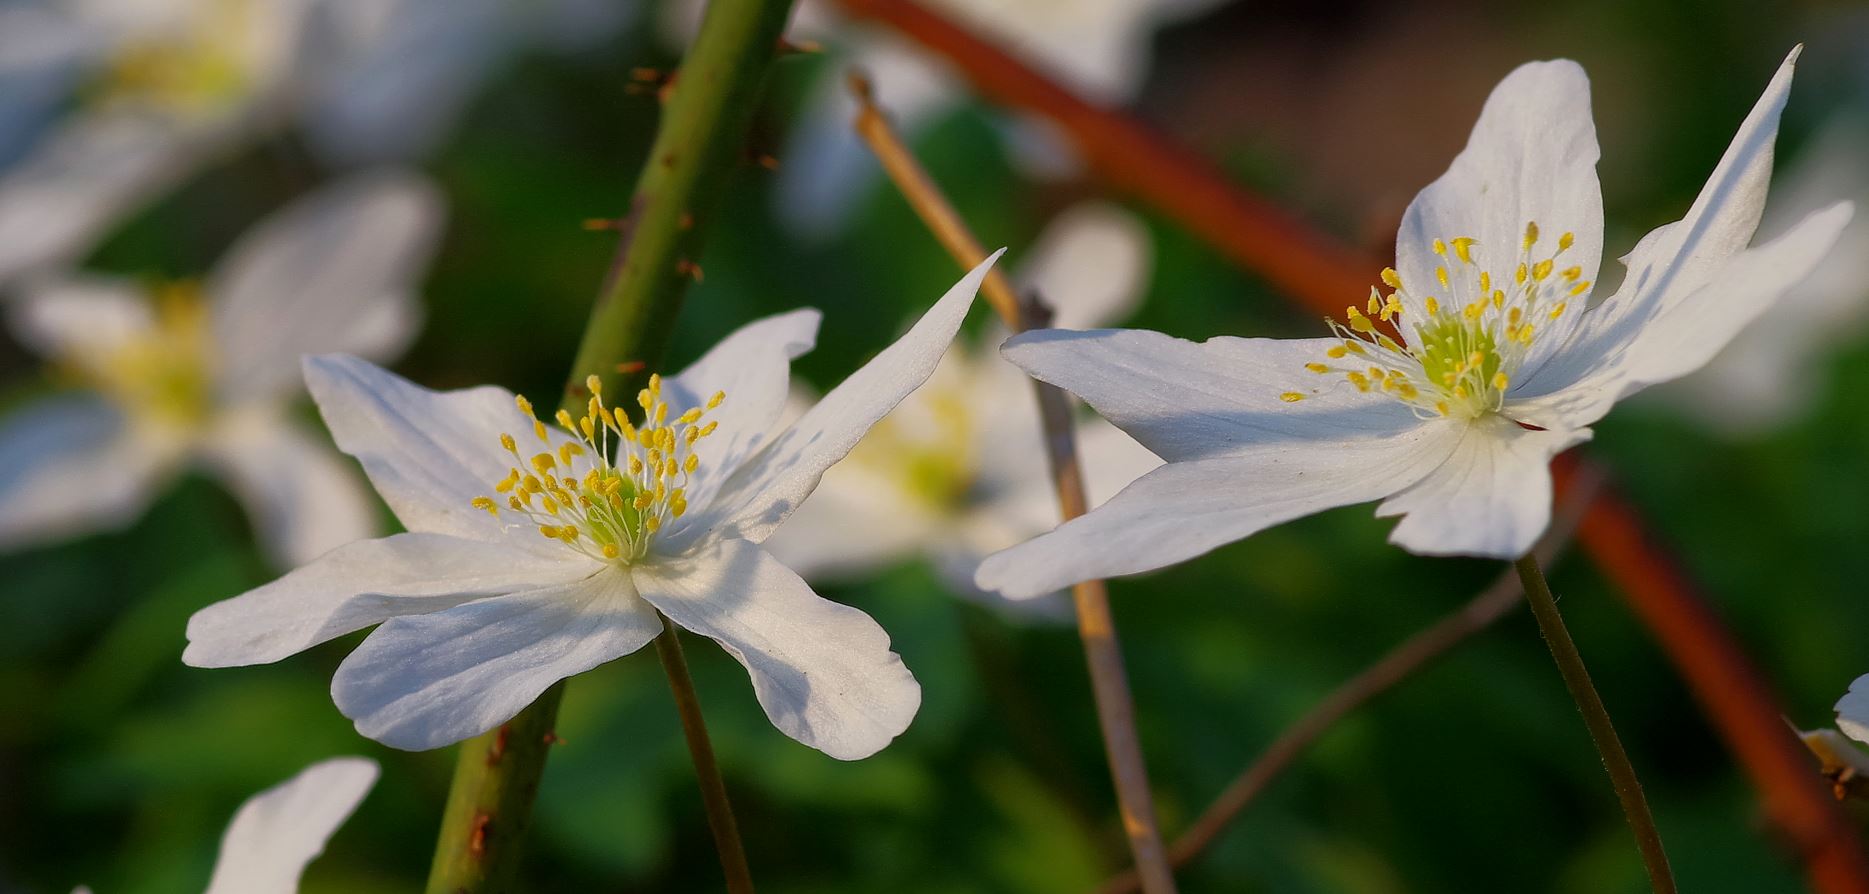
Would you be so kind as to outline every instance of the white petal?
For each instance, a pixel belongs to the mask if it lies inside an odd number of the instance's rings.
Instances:
[[[368,362],[345,355],[322,355],[304,358],[305,380],[340,450],[357,458],[377,491],[409,530],[491,540],[499,538],[502,523],[470,504],[476,496],[486,496],[510,468],[510,456],[501,449],[499,435],[507,432],[520,441],[522,453],[535,444],[531,421],[516,408],[513,393],[491,385],[442,393],[424,388]]]
[[[200,610],[188,621],[184,663],[199,667],[242,666],[276,661],[328,640],[395,617],[441,611],[475,599],[560,584],[588,576],[593,564],[566,550],[563,558],[548,558],[505,545],[431,534],[406,533],[344,545],[268,584]]]
[[[1823,377],[1823,363],[1833,349],[1858,337],[1869,308],[1869,216],[1856,216],[1813,273],[1786,292],[1773,308],[1746,328],[1703,369],[1659,391],[1663,397],[1695,416],[1701,423],[1729,434],[1756,434],[1787,423],[1823,396],[1825,388],[1812,386]],[[1805,216],[1840,198],[1869,203],[1869,122],[1854,114],[1839,114],[1806,146],[1794,167],[1777,176],[1758,232],[1763,237],[1777,237],[1801,222]]]
[[[1477,238],[1471,252],[1477,264],[1499,278],[1516,267],[1527,223],[1537,222],[1542,232],[1537,258],[1548,257],[1561,233],[1571,232],[1576,240],[1559,266],[1581,266],[1583,280],[1594,281],[1600,264],[1603,232],[1601,193],[1595,167],[1600,154],[1592,119],[1588,80],[1581,67],[1567,60],[1523,64],[1502,80],[1489,97],[1467,145],[1445,174],[1420,192],[1407,210],[1396,241],[1397,266],[1412,299],[1406,312],[1414,319],[1425,319],[1425,310],[1415,303],[1436,291],[1435,267],[1452,263],[1430,251],[1435,239]],[[1563,337],[1552,329],[1525,360],[1526,375],[1543,363],[1548,345]],[[1567,327],[1580,315],[1570,314],[1552,326]]]
[[[222,395],[231,401],[297,390],[301,355],[341,351],[384,362],[400,353],[416,333],[421,313],[413,292],[435,248],[443,215],[443,199],[427,180],[412,172],[382,171],[351,176],[295,202],[256,225],[236,243],[208,281],[214,336],[222,356],[218,374]]]
[[[43,357],[77,364],[90,371],[110,361],[129,342],[150,335],[156,322],[145,290],[129,279],[91,274],[76,274],[69,277],[41,279],[27,286],[19,300],[7,304],[8,326],[26,347]]]
[[[1078,395],[1105,417],[1157,455],[1172,462],[1229,454],[1268,443],[1360,437],[1372,432],[1398,433],[1414,428],[1419,422],[1402,403],[1378,392],[1360,393],[1340,378],[1322,376],[1304,369],[1306,363],[1323,361],[1326,350],[1341,343],[1338,339],[1276,339],[1219,337],[1196,343],[1145,330],[1038,330],[1015,336],[1002,349],[1002,355],[1038,378]],[[1291,404],[1280,397],[1290,391],[1306,396]]]
[[[1442,421],[1433,424],[1453,429],[1457,440],[1451,455],[1437,470],[1384,502],[1377,510],[1378,517],[1404,516],[1391,535],[1390,541],[1417,554],[1477,556],[1513,560],[1525,554],[1548,527],[1552,503],[1549,463],[1552,456],[1590,438],[1590,431],[1532,431],[1490,414],[1472,422]]]
[[[431,614],[392,618],[372,633],[340,666],[331,683],[334,701],[362,735],[396,748],[415,751],[436,748],[481,734],[514,717],[552,684],[642,648],[663,629],[654,612],[635,593],[629,575],[616,568],[605,568],[579,581],[471,602]]]
[[[717,498],[682,529],[663,538],[671,548],[679,549],[710,536],[726,536],[759,542],[771,533],[815,488],[821,475],[854,447],[858,439],[931,375],[971,305],[979,284],[1001,252],[997,252],[960,280],[904,335],[828,393],[816,406],[742,465],[722,485]]]
[[[397,2],[320,4],[328,25],[328,46],[320,46],[319,80],[310,85],[311,100],[305,112],[307,136],[320,154],[346,164],[415,158],[432,150],[448,133],[490,69],[512,50],[517,22],[506,21],[500,0],[401,0]]]
[[[719,425],[717,432],[693,445],[700,462],[686,494],[690,505],[706,506],[727,477],[768,441],[784,410],[789,392],[789,363],[813,348],[822,314],[813,309],[802,309],[757,320],[734,331],[678,375],[663,380],[664,397],[674,417],[693,407],[703,407],[717,393],[726,393],[722,404],[706,415]],[[633,396],[618,396],[624,405],[633,407]]]
[[[131,426],[116,407],[91,397],[50,398],[14,411],[0,425],[0,548],[17,549],[50,543],[88,531],[124,529],[139,518],[159,481],[178,459],[178,450],[153,442]]]
[[[1133,215],[1113,205],[1086,202],[1060,213],[1043,231],[1020,269],[1019,278],[1024,291],[1037,293],[1055,310],[1051,325],[1061,329],[1083,329],[1112,323],[1129,315],[1140,301],[1149,276],[1151,247],[1147,230]]]
[[[1645,320],[1630,319],[1616,331],[1584,343],[1598,360],[1593,371],[1552,394],[1529,398],[1510,395],[1505,410],[1515,417],[1550,429],[1586,424],[1602,417],[1615,402],[1650,385],[1669,381],[1699,369],[1746,326],[1771,309],[1772,302],[1810,273],[1832,247],[1854,214],[1850,203],[1840,203],[1810,216],[1798,228],[1774,241],[1729,258],[1706,284],[1690,293],[1684,300],[1659,307],[1656,315]]]
[[[1739,130],[1684,219],[1649,232],[1623,260],[1629,270],[1616,294],[1583,314],[1576,330],[1553,346],[1550,358],[1541,368],[1522,374],[1512,390],[1515,397],[1534,398],[1549,395],[1607,371],[1642,329],[1715,279],[1727,261],[1748,247],[1760,219],[1770,177],[1777,126],[1790,86],[1798,50],[1794,50],[1781,66]],[[1620,394],[1583,413],[1566,417],[1572,427],[1592,424]]]
[[[906,729],[921,703],[920,687],[889,646],[889,636],[865,612],[818,597],[803,580],[753,542],[725,539],[691,555],[637,565],[631,570],[642,596],[677,625],[713,639],[748,668],[759,701],[773,724],[788,736],[841,760],[856,760],[875,753]]]
[[[1852,682],[1847,693],[1834,706],[1837,716],[1838,727],[1842,732],[1859,741],[1869,743],[1869,675],[1863,675]]]
[[[1036,598],[1081,581],[1146,572],[1189,559],[1277,524],[1334,507],[1370,501],[1396,493],[1428,475],[1447,458],[1458,437],[1449,425],[1428,423],[1397,432],[1369,432],[1330,439],[1293,437],[1198,459],[1170,463],[1144,475],[1105,504],[1047,534],[986,558],[975,579],[979,586],[1014,599]]]
[[[81,258],[108,229],[152,194],[183,175],[202,135],[186,132],[166,117],[123,111],[75,115],[0,178],[0,280],[64,265]]]
[[[367,758],[336,758],[314,764],[287,781],[249,799],[239,809],[224,836],[207,894],[295,894],[306,865],[321,854],[328,840],[359,805],[378,777],[378,766]]]
[[[368,486],[356,470],[335,451],[321,433],[315,439],[297,425],[273,413],[244,412],[219,423],[205,444],[208,462],[217,469],[250,512],[257,535],[275,562],[286,567],[300,566],[339,546],[378,534],[377,508]]]

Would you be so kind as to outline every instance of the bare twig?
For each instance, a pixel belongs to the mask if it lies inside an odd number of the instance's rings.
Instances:
[[[1124,827],[1145,893],[1169,894],[1175,889],[1158,830],[1146,768],[1134,725],[1133,702],[1103,581],[1095,580],[1074,585],[1072,592],[1101,728]],[[855,126],[919,216],[964,270],[983,261],[987,254],[913,156],[906,149],[876,105],[861,74],[851,76],[851,89],[862,105]],[[1063,520],[1081,516],[1087,508],[1070,407],[1063,391],[1035,381],[1047,452]],[[1011,331],[1022,331],[1031,309],[1023,307],[1009,281],[997,268],[986,277],[981,291]]]
[[[1318,314],[1340,314],[1347,296],[1366,295],[1370,272],[1381,265],[1241,189],[1205,159],[1129,116],[1088,103],[995,47],[912,0],[838,0],[846,12],[889,26],[945,57],[989,99],[1047,118],[1073,140],[1093,171],[1112,188],[1148,204]],[[1673,559],[1649,536],[1637,510],[1607,487],[1581,524],[1578,543],[1617,588],[1653,634],[1762,796],[1772,821],[1793,843],[1815,889],[1826,894],[1869,894],[1869,862],[1855,831],[1812,772],[1801,744],[1779,723],[1783,714],[1768,684]],[[1556,468],[1560,490],[1583,460],[1561,458]]]
[[[1350,678],[1281,732],[1249,766],[1238,775],[1174,842],[1168,853],[1171,866],[1180,870],[1204,852],[1272,782],[1340,720],[1420,671],[1468,639],[1493,625],[1520,604],[1524,590],[1516,572],[1508,570],[1468,603],[1402,642],[1367,668]],[[1542,564],[1553,564],[1567,549],[1584,509],[1602,483],[1600,478],[1580,481],[1559,504],[1549,529],[1532,551]],[[1134,871],[1126,871],[1108,880],[1096,894],[1132,894],[1138,889]]]

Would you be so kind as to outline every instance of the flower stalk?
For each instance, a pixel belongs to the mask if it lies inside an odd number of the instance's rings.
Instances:
[[[713,212],[741,155],[740,151],[791,6],[790,0],[716,0],[710,3],[700,31],[666,100],[658,132],[633,194],[616,257],[596,302],[568,378],[563,407],[581,413],[589,396],[583,381],[592,372],[611,393],[632,394],[661,359]],[[462,744],[427,889],[430,894],[476,894],[510,889],[517,877],[520,847],[546,760],[564,683],[549,688],[530,707],[499,728]],[[664,652],[693,754],[712,754],[689,683],[676,680]],[[723,809],[726,801],[716,767],[696,759],[714,825],[715,792]],[[746,861],[737,853],[721,853],[730,881]]]
[[[1528,602],[1567,687],[1584,718],[1587,728],[1609,775],[1642,856],[1652,889],[1659,894],[1675,894],[1676,888],[1663,845],[1639,779],[1577,649],[1568,632],[1535,555],[1528,554],[1514,562]]]
[[[1134,721],[1134,707],[1104,581],[1091,579],[1071,586],[1072,596],[1121,817],[1143,890],[1149,894],[1172,894],[1176,888],[1158,826],[1146,769]],[[874,101],[867,79],[853,74],[849,84],[861,107],[854,127],[883,164],[888,175],[936,237],[963,268],[976,266],[987,254],[936,185],[904,145]],[[1085,514],[1088,508],[1068,398],[1057,387],[1034,381],[1046,446],[1063,521]],[[996,269],[985,278],[981,291],[1008,328],[1015,333],[1031,327],[1037,307],[1019,301],[1007,278]]]
[[[710,741],[696,691],[687,666],[677,627],[665,619],[663,632],[655,638],[655,647],[669,681],[703,797],[708,821],[724,871],[727,890],[732,894],[752,894],[754,887],[733,811]]]

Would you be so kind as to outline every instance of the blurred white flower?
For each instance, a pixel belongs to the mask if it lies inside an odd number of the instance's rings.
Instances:
[[[84,275],[38,282],[7,309],[11,326],[24,345],[51,359],[84,390],[31,403],[0,421],[0,546],[14,548],[40,544],[89,530],[121,528],[133,522],[164,481],[193,460],[219,475],[248,507],[258,535],[276,561],[294,565],[377,530],[375,507],[357,475],[314,433],[289,417],[299,389],[298,358],[303,353],[345,349],[385,359],[399,354],[418,330],[420,311],[413,292],[434,248],[442,218],[441,198],[425,180],[408,173],[378,172],[350,177],[294,203],[257,225],[232,247],[204,284],[175,283],[151,289],[130,280]]]
[[[1098,509],[983,562],[976,582],[1014,598],[1032,598],[1080,580],[1143,572],[1184,560],[1279,523],[1337,506],[1380,500],[1378,516],[1402,516],[1389,539],[1415,553],[1517,558],[1546,530],[1551,509],[1550,457],[1590,437],[1590,426],[1627,395],[1698,369],[1817,264],[1852,216],[1847,201],[1813,213],[1780,238],[1749,249],[1765,197],[1777,124],[1791,81],[1795,50],[1776,74],[1684,219],[1650,232],[1625,259],[1629,272],[1617,294],[1586,310],[1602,247],[1603,224],[1587,78],[1574,62],[1522,65],[1493,90],[1464,152],[1408,207],[1397,240],[1398,271],[1384,270],[1387,297],[1372,289],[1365,311],[1350,307],[1332,339],[1214,339],[1198,344],[1147,331],[1033,332],[1010,339],[1002,353],[1035,376],[1076,393],[1167,461]],[[1405,347],[1383,333],[1385,322],[1409,336]]]
[[[378,766],[367,758],[349,757],[326,760],[312,765],[292,778],[243,802],[225,833],[206,894],[296,894],[305,867],[322,852],[329,839],[358,806],[378,778]],[[89,888],[79,887],[73,894],[90,894]]]
[[[1012,603],[974,587],[973,577],[981,558],[1057,526],[1060,516],[1044,453],[1039,415],[1028,377],[996,355],[1005,331],[995,327],[979,345],[957,345],[942,360],[931,379],[878,424],[844,461],[827,472],[817,491],[766,544],[771,553],[810,581],[835,581],[861,576],[917,555],[927,555],[954,593],[1028,616],[1068,620],[1070,607],[1062,598]],[[1084,204],[1062,213],[1042,234],[1018,277],[1022,291],[1038,293],[1056,308],[1055,326],[1082,329],[1125,317],[1141,297],[1150,265],[1147,233],[1136,219],[1112,206]],[[1089,498],[1094,506],[1161,462],[1108,422],[1092,417],[1076,427]]]
[[[679,376],[653,379],[637,397],[639,422],[604,403],[593,375],[586,416],[558,413],[558,430],[537,421],[525,399],[493,386],[438,394],[347,355],[307,358],[307,382],[341,448],[355,457],[410,532],[342,547],[274,582],[198,612],[189,622],[185,663],[212,668],[270,662],[369,625],[379,625],[337,670],[331,688],[336,705],[368,737],[405,750],[434,748],[480,734],[510,719],[555,682],[635,651],[663,631],[662,618],[717,641],[749,670],[759,702],[779,730],[838,759],[866,758],[903,731],[920,705],[920,687],[889,647],[889,637],[866,613],[823,599],[760,545],[863,434],[932,373],[967,312],[990,259],[953,287],[912,329],[789,426],[776,426],[786,399],[790,360],[813,346],[819,315],[809,309],[764,319],[734,332]]]
[[[1860,336],[1869,313],[1869,216],[1854,219],[1812,274],[1786,292],[1772,312],[1745,329],[1705,369],[1657,391],[1657,397],[1672,402],[1709,427],[1734,436],[1758,434],[1794,420],[1824,393],[1822,367],[1830,351]],[[1758,229],[1768,238],[1788,231],[1804,216],[1841,197],[1869,203],[1869,120],[1859,113],[1842,113],[1831,119],[1781,176]]]
[[[542,43],[570,47],[615,33],[634,10],[629,2],[601,5],[593,0],[44,0],[0,8],[0,162],[24,152],[0,173],[0,284],[68,266],[88,253],[113,225],[177,183],[251,140],[301,120],[310,144],[327,158],[346,163],[410,160],[430,150],[448,131],[486,75],[515,50]],[[39,128],[51,109],[75,99],[71,112]]]
[[[839,228],[877,179],[878,166],[851,127],[858,110],[840,74],[847,67],[858,67],[869,74],[881,103],[904,133],[911,136],[951,111],[968,95],[965,81],[940,58],[897,34],[845,21],[823,0],[802,0],[787,35],[820,42],[837,55],[836,75],[820,80],[780,160],[777,213],[802,236],[823,238]],[[1095,102],[1119,106],[1135,99],[1150,66],[1154,33],[1163,26],[1194,17],[1224,0],[930,0],[925,4]],[[1036,173],[1056,173],[1076,167],[1073,152],[1041,122],[1021,118],[1007,134],[1016,159]],[[675,0],[664,7],[663,32],[671,45],[686,46],[698,24],[705,0]]]
[[[1842,732],[1859,741],[1869,743],[1869,675],[1864,675],[1852,682],[1847,693],[1834,706],[1838,720],[1838,727]]]

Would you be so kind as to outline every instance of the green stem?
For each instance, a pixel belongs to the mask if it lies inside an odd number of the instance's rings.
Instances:
[[[694,686],[687,667],[677,627],[663,618],[663,632],[655,638],[656,649],[668,677],[701,789],[709,826],[714,838],[730,894],[753,894],[754,888],[735,818],[714,754]]]
[[[1676,888],[1663,845],[1639,780],[1600,697],[1558,611],[1557,605],[1535,557],[1529,554],[1515,562],[1529,604],[1566,685],[1579,708],[1611,780],[1644,861],[1653,891],[1657,894],[1676,894]]]
[[[610,393],[632,394],[661,360],[688,284],[699,276],[696,263],[710,219],[743,155],[744,141],[791,6],[791,0],[712,0],[699,33],[667,95],[658,132],[633,194],[618,252],[594,306],[568,379],[563,407],[581,414],[588,396],[583,383],[588,374],[597,374]],[[427,888],[428,894],[487,894],[511,890],[518,875],[519,845],[529,821],[563,690],[562,681],[499,729],[463,743]],[[696,734],[683,720],[693,749]]]

